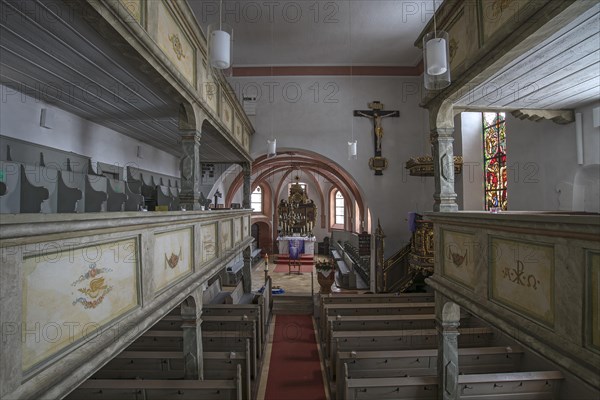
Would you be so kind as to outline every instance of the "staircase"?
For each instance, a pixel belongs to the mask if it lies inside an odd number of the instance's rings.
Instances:
[[[313,300],[310,295],[299,295],[288,294],[284,295],[273,295],[273,314],[289,315],[292,314],[296,315],[303,314],[307,314],[312,315],[314,310]]]

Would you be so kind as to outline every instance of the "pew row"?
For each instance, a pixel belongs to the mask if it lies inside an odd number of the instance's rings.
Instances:
[[[117,400],[176,400],[195,400],[199,399],[208,400],[243,400],[242,371],[241,365],[237,365],[235,379],[227,380],[151,380],[129,379],[90,379],[83,383],[73,392],[66,397],[67,400],[92,400],[96,399]]]
[[[425,349],[423,350],[376,351],[341,351],[336,354],[337,377],[346,376],[354,378],[384,378],[408,376],[437,376],[437,365],[438,349]],[[523,355],[523,349],[519,346],[500,346],[492,347],[459,348],[458,353],[460,374],[509,372],[519,370],[520,363]],[[339,378],[336,382],[338,400],[343,399],[344,387],[344,380]]]
[[[411,302],[389,303],[385,303],[365,304],[361,303],[357,304],[324,304],[323,311],[320,321],[320,329],[323,331],[327,329],[327,325],[328,317],[333,316],[355,316],[378,315],[399,315],[434,314],[435,304],[431,302],[415,303]]]
[[[331,336],[330,351],[329,355],[330,377],[334,379],[336,370],[336,355],[338,351],[386,351],[416,349],[433,349],[437,348],[437,343],[438,331],[435,329],[419,329],[417,330],[362,331],[345,331],[333,332]],[[479,328],[459,328],[459,334],[458,343],[459,347],[481,347],[486,346],[490,343],[493,333],[492,329],[485,327]]]
[[[558,400],[558,393],[563,375],[560,371],[533,371],[524,372],[458,375],[459,399],[480,400]],[[344,400],[370,400],[374,399],[383,400],[397,399],[408,400],[437,400],[437,393],[438,377],[434,376],[423,377],[379,378],[361,378],[355,379],[344,376]]]
[[[431,293],[407,293],[385,294],[329,294],[320,296],[319,316],[323,315],[324,304],[361,304],[384,303],[403,303],[412,302],[417,303],[434,302],[434,295]]]

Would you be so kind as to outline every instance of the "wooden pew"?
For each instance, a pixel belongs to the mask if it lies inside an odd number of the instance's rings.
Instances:
[[[123,351],[105,365],[91,377],[94,379],[184,379],[185,373],[184,356],[183,352],[177,351]]]
[[[247,343],[247,351],[243,352],[209,352],[205,351],[203,354],[203,361],[204,379],[214,380],[232,376],[235,377],[238,366],[241,366],[242,386],[242,400],[252,400],[251,361],[249,355],[249,343]]]
[[[416,314],[414,315],[371,315],[349,316],[331,316],[327,317],[327,328],[322,333],[325,354],[328,354],[329,343],[332,331],[364,331],[387,330],[422,329],[435,329],[435,314]]]
[[[517,400],[558,399],[558,392],[563,375],[558,371],[533,371],[492,374],[477,374],[459,375],[458,380],[460,398],[474,400],[498,400],[502,399]],[[344,377],[344,400],[369,400],[406,399],[433,400],[437,399],[437,393],[438,377],[433,376],[427,377],[379,378],[362,378],[356,379]]]
[[[245,352],[249,354],[250,368],[250,374],[252,379],[257,379],[257,363],[256,354],[253,352],[250,338],[242,336],[228,335],[223,336],[221,335],[216,335],[212,332],[208,332],[208,335],[203,334],[202,340],[204,352]]]
[[[327,329],[327,317],[331,316],[335,316],[384,315],[397,315],[434,314],[434,310],[435,304],[431,302],[416,303],[412,302],[407,302],[363,304],[324,304],[320,325],[321,330]]]
[[[357,378],[414,376],[432,376],[437,375],[437,359],[438,353],[437,349],[425,349],[423,350],[376,351],[341,351],[336,354],[337,377],[345,376],[344,369],[348,377]],[[523,353],[523,349],[519,346],[501,346],[497,347],[459,348],[459,364],[460,373],[493,373],[514,371],[518,370]],[[343,390],[344,380],[339,378],[336,382],[338,396],[337,400],[343,399]]]
[[[417,330],[361,331],[341,331],[332,333],[331,338],[329,357],[330,363],[330,375],[333,379],[336,371],[336,353],[339,351],[387,351],[417,349],[434,349],[437,345],[437,337],[438,333],[436,329],[419,329]],[[493,333],[492,328],[482,327],[480,328],[459,328],[460,335],[458,341],[460,347],[482,347],[488,345]]]
[[[419,303],[434,302],[434,295],[430,293],[397,293],[395,294],[334,294],[322,295],[320,296],[319,313],[318,318],[324,314],[324,308],[326,304],[361,304],[384,303],[401,303],[414,302]]]
[[[83,383],[73,392],[66,397],[67,400],[92,400],[96,399],[115,400],[128,400],[155,399],[168,400],[172,399],[183,400],[243,400],[242,374],[241,366],[237,365],[235,380],[162,380],[116,379],[112,380],[96,379],[90,379]]]
[[[252,332],[254,335],[253,341],[256,345],[256,353],[258,358],[262,357],[263,344],[261,334],[259,330],[261,327],[261,322],[258,317],[236,316],[206,316],[202,318],[202,332]]]

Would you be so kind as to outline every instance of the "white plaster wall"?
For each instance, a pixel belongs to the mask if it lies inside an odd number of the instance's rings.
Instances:
[[[432,210],[433,180],[429,178],[410,177],[404,166],[409,157],[430,153],[423,136],[430,134],[425,124],[427,111],[419,107],[421,78],[415,77],[317,77],[295,77],[230,78],[231,83],[240,98],[242,94],[257,97],[257,116],[251,118],[256,131],[251,144],[252,156],[257,157],[266,153],[266,139],[276,137],[278,149],[304,149],[318,153],[330,159],[348,172],[356,181],[372,214],[374,224],[379,218],[386,235],[386,253],[390,255],[401,247],[410,237],[405,217],[409,211],[425,211]],[[379,99],[387,110],[400,110],[400,117],[383,119],[384,136],[381,154],[389,160],[389,165],[383,176],[375,176],[368,166],[368,159],[373,156],[373,126],[371,121],[365,118],[354,118],[352,112],[356,109],[367,109],[367,103]],[[358,160],[347,160],[347,143],[351,138],[354,124],[354,136],[358,141]]]
[[[569,210],[584,211],[585,206],[578,206],[573,202],[574,194],[573,190],[577,175],[581,173],[584,167],[577,164],[575,129],[575,123],[560,125],[550,121],[535,122],[517,119],[507,114],[507,150],[508,182],[508,206],[510,210]],[[599,177],[597,169],[589,166],[599,163],[600,153],[599,128],[592,128],[591,117],[592,104],[575,110],[583,114],[584,146],[584,165],[588,165],[585,182],[578,190],[589,193],[597,190]],[[588,211],[592,211],[593,206],[588,203]]]
[[[138,141],[113,130],[77,116],[41,101],[0,85],[1,96],[0,111],[0,134],[11,137],[91,157],[94,168],[97,161],[120,166],[133,165],[139,168],[173,176],[179,176],[179,162],[178,158],[162,150]],[[53,113],[54,119],[52,129],[40,127],[40,116],[42,108],[47,108]],[[137,157],[137,149],[139,145],[141,149],[141,158]]]

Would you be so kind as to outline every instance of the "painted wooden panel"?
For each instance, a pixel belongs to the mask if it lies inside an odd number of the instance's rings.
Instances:
[[[201,259],[203,263],[207,262],[217,257],[217,224],[208,224],[206,225],[202,225],[201,230],[202,250],[202,254]]]
[[[442,237],[442,246],[443,252],[442,267],[443,275],[471,289],[475,287],[477,277],[475,269],[475,257],[476,241],[474,235],[472,234],[447,230],[443,230]]]
[[[234,243],[237,244],[241,242],[242,240],[242,219],[240,218],[236,218],[233,220],[234,232]]]
[[[249,228],[250,222],[250,218],[249,216],[245,216],[244,218],[243,216],[243,238],[247,238],[250,234],[250,230]]]
[[[490,241],[489,257],[490,269],[490,298],[518,312],[550,326],[554,325],[554,246],[546,244],[518,241],[492,237]]]
[[[600,350],[600,253],[589,252],[588,255],[588,286],[587,307],[588,333],[589,337],[587,341],[591,346],[597,350]]]
[[[504,25],[509,23],[513,23],[520,20],[524,22],[528,16],[533,10],[533,6],[531,0],[480,0],[481,14],[480,19],[483,32],[483,38],[485,42]]]
[[[163,2],[158,2],[157,19],[155,23],[157,24],[157,36],[155,39],[158,45],[183,76],[193,85],[195,85],[195,50],[191,42],[180,27],[171,13]]]
[[[236,115],[234,124],[234,128],[233,132],[236,139],[239,143],[243,145],[243,133],[242,124],[239,118],[240,117]]]
[[[121,4],[138,23],[142,24],[142,18],[143,8],[142,0],[120,0]]]
[[[95,331],[138,305],[138,277],[139,265],[137,239],[130,239],[78,248],[50,246],[54,251],[25,255],[23,261],[22,320],[23,324],[22,369],[26,370],[70,345],[83,339],[92,339]]]
[[[245,131],[243,135],[243,142],[242,144],[244,149],[246,149],[249,153],[250,147],[250,135],[248,131]]]
[[[224,124],[228,129],[231,132],[233,132],[233,109],[231,105],[224,95],[223,97],[222,95],[221,114],[221,118]]]
[[[187,228],[174,231],[159,233],[154,236],[154,264],[152,274],[153,273],[155,292],[165,287],[192,272],[193,266],[193,232],[192,228]]]
[[[231,248],[232,246],[231,223],[230,219],[229,221],[222,221],[220,224],[220,242],[223,250],[227,250]]]
[[[449,53],[451,69],[455,70],[458,66],[464,62],[471,48],[471,43],[477,39],[475,38],[468,38],[468,24],[464,10],[464,6],[457,14],[448,29],[449,39]]]

